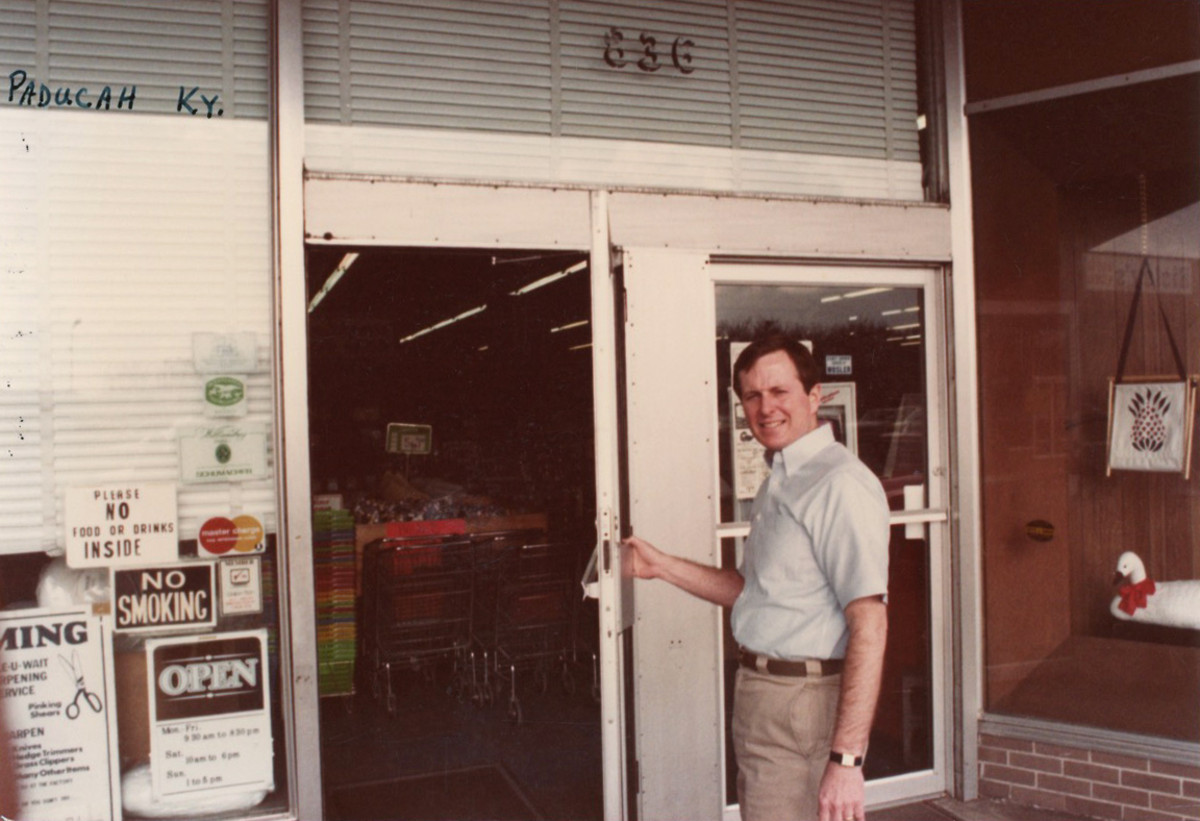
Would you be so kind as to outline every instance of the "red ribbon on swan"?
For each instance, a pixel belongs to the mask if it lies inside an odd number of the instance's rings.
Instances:
[[[1147,606],[1148,597],[1155,593],[1155,582],[1148,578],[1135,584],[1127,584],[1119,586],[1119,591],[1121,599],[1119,606],[1121,610],[1131,616],[1135,614],[1136,610]]]

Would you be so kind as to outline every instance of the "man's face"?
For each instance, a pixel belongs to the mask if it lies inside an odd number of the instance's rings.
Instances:
[[[759,358],[740,377],[741,399],[752,433],[759,442],[770,450],[780,450],[816,428],[818,423],[817,411],[820,405],[820,386],[816,384],[811,392],[806,392],[791,358],[783,351],[775,351]]]

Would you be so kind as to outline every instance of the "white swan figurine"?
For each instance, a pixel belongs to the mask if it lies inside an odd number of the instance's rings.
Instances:
[[[1200,580],[1183,580],[1158,582],[1148,577],[1144,563],[1133,551],[1125,551],[1119,558],[1117,565],[1117,580],[1121,582],[1118,595],[1113,599],[1110,608],[1114,617],[1121,620],[1200,630]]]

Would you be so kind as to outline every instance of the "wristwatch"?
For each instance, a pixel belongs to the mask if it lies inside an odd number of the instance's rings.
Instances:
[[[830,756],[830,761],[844,767],[860,767],[863,763],[863,756],[859,755],[858,756],[848,753],[835,751],[831,751]]]

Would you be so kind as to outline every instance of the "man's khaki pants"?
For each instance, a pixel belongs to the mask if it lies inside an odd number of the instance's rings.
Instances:
[[[830,753],[840,689],[841,675],[818,677],[786,677],[740,667],[737,671],[733,725],[733,741],[738,767],[738,795],[742,821],[815,821],[818,817],[818,790]]]

